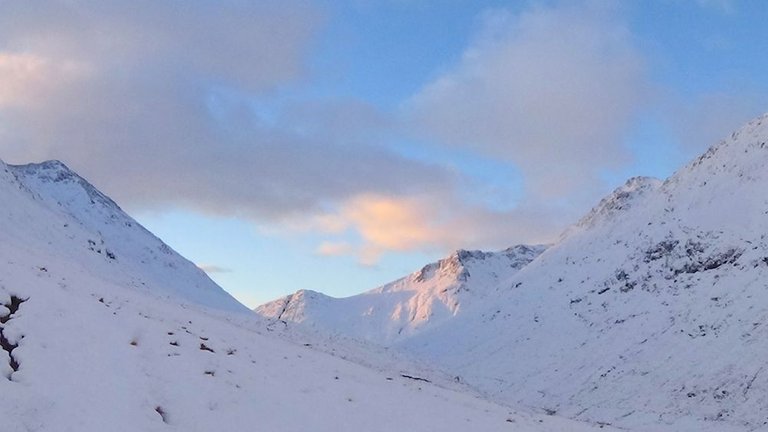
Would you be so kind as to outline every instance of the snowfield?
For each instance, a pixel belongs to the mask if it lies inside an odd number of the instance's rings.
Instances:
[[[551,415],[522,413],[477,397],[471,392],[434,386],[398,360],[398,369],[366,367],[319,350],[273,337],[270,327],[207,278],[205,274],[137,224],[113,202],[59,162],[22,166],[0,164],[0,305],[0,414],[0,428],[3,432],[40,431],[62,432],[143,431],[501,431],[584,431],[610,428],[567,420]],[[370,365],[383,364],[370,353],[359,355]]]
[[[326,342],[346,337],[377,344],[436,366],[499,403],[545,409],[557,415],[590,422],[603,422],[634,431],[768,431],[768,372],[765,362],[768,346],[768,114],[750,122],[666,180],[634,177],[563,234],[559,241],[525,265],[498,270],[496,253],[484,264],[484,258],[457,261],[457,268],[433,286],[416,281],[414,276],[349,299],[333,299],[319,295],[298,294],[258,308],[258,312],[294,333]],[[392,286],[407,286],[407,295],[393,301]]]

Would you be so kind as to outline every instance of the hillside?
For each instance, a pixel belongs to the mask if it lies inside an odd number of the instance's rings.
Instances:
[[[422,269],[396,281],[355,296],[337,299],[312,291],[304,290],[258,307],[255,312],[266,318],[284,322],[301,323],[304,327],[327,333],[343,335],[387,345],[439,326],[460,315],[469,313],[493,293],[492,287],[511,276],[542,253],[547,247],[518,245],[499,252],[490,252],[459,250],[442,260],[426,265]]]
[[[500,402],[544,408],[570,418],[604,422],[641,431],[762,430],[767,421],[764,408],[768,397],[768,379],[763,360],[768,349],[768,202],[768,114],[750,122],[663,182],[646,178],[634,178],[605,199],[535,260],[510,276],[481,289],[485,296],[469,313],[459,314],[435,327],[392,342],[390,346],[443,368]],[[358,306],[340,312],[361,320]]]
[[[0,165],[4,209],[0,215],[0,234],[5,249],[22,248],[39,257],[36,262],[24,263],[51,271],[59,270],[58,265],[72,266],[69,270],[96,274],[114,283],[158,295],[183,299],[188,302],[229,311],[245,311],[244,307],[207,277],[203,271],[179,255],[121,210],[118,205],[60,162],[50,161],[45,163],[20,166]]]
[[[61,432],[142,431],[239,431],[256,429],[270,431],[466,431],[584,431],[596,428],[550,416],[525,414],[458,392],[444,389],[394,371],[375,370],[269,336],[263,324],[195,267],[124,214],[116,204],[59,162],[10,167],[0,162],[0,323],[0,429],[4,432],[41,431]]]

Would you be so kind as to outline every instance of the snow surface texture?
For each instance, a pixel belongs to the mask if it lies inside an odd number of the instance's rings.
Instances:
[[[633,178],[562,235],[559,242],[505,280],[496,281],[474,270],[464,283],[473,285],[473,307],[448,319],[440,319],[425,331],[410,331],[405,338],[391,338],[392,323],[380,324],[359,311],[367,305],[375,309],[388,302],[382,289],[349,299],[331,300],[323,298],[320,305],[305,304],[314,297],[303,296],[304,304],[293,304],[278,318],[373,340],[441,367],[499,402],[543,408],[567,417],[594,422],[600,421],[637,431],[741,431],[768,430],[768,277],[768,114],[752,121],[663,182],[646,178]],[[260,308],[260,312],[274,317],[274,305]],[[295,324],[297,331],[308,325]],[[421,303],[438,302],[422,298]]]
[[[367,368],[315,350],[266,335],[265,324],[208,279],[205,274],[146,231],[88,183],[58,162],[16,167],[0,164],[0,396],[0,431],[100,432],[105,431],[286,431],[585,431],[597,428],[552,416],[518,413],[475,397],[431,385],[414,374]]]

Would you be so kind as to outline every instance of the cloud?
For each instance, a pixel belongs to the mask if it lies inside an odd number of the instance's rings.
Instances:
[[[442,237],[433,219],[434,213],[425,202],[412,198],[394,198],[368,195],[364,195],[345,203],[340,214],[342,218],[355,226],[367,244],[385,250],[409,250],[421,245],[433,243]]]
[[[102,70],[123,75],[114,79],[129,79],[132,72],[177,74],[180,70],[191,71],[195,78],[223,80],[251,90],[261,91],[301,74],[303,69],[303,54],[308,48],[306,42],[315,30],[320,19],[318,12],[305,6],[298,0],[249,2],[237,0],[214,2],[197,0],[181,3],[140,0],[125,2],[117,0],[94,1],[88,0],[62,1],[32,0],[23,2],[3,2],[0,31],[3,38],[2,49],[13,52],[31,52],[44,57],[59,60],[70,58],[91,62]],[[171,78],[154,74],[150,79]]]
[[[148,1],[0,2],[0,130],[0,156],[14,163],[60,158],[130,209],[184,208],[214,214],[239,216],[259,221],[283,222],[317,212],[366,192],[406,194],[453,183],[454,175],[447,169],[408,160],[377,144],[371,135],[388,127],[380,114],[362,102],[348,100],[309,102],[283,102],[279,96],[281,87],[298,84],[304,76],[307,53],[322,20],[322,13],[298,0],[249,2],[243,1],[173,3]]]
[[[215,265],[207,264],[201,264],[197,266],[205,272],[209,274],[220,273],[228,273],[232,272],[232,269]]]
[[[499,10],[485,14],[481,30],[457,66],[428,85],[410,100],[402,115],[409,127],[407,139],[417,132],[444,144],[475,150],[516,163],[525,177],[528,194],[514,210],[498,211],[465,198],[466,177],[453,167],[410,159],[388,148],[385,140],[403,132],[398,121],[362,101],[345,99],[323,100],[285,97],[308,81],[307,58],[323,22],[323,13],[299,0],[157,2],[151,0],[0,2],[0,156],[13,164],[53,158],[62,160],[130,209],[162,210],[180,208],[212,214],[246,218],[263,226],[319,230],[331,238],[315,251],[322,255],[354,254],[368,265],[388,251],[441,250],[463,247],[502,248],[513,242],[535,242],[552,240],[575,207],[563,208],[557,199],[579,188],[588,188],[601,168],[619,164],[627,157],[617,145],[636,105],[644,82],[642,62],[625,29],[612,11],[573,8],[535,9],[516,16]],[[357,242],[346,242],[351,230]]]
[[[36,55],[28,54],[0,53],[0,104],[0,108],[24,107],[43,102],[45,95],[49,93],[57,86],[82,78],[88,74],[88,68],[84,65],[69,61],[58,63],[53,63]]]
[[[429,138],[445,144],[479,151],[492,157],[500,157],[517,165],[524,174],[528,193],[551,198],[561,198],[581,188],[594,186],[602,169],[617,167],[628,161],[629,156],[620,144],[647,88],[643,59],[634,47],[631,35],[615,10],[590,6],[580,7],[563,6],[556,8],[537,8],[515,15],[502,10],[494,10],[485,14],[480,34],[464,53],[460,63],[424,87],[406,106],[406,116],[412,117],[415,128]]]
[[[737,91],[708,93],[697,96],[694,100],[672,99],[666,101],[666,118],[670,120],[670,127],[677,135],[681,144],[683,152],[691,158],[701,153],[714,144],[725,138],[731,132],[742,126],[746,120],[756,117],[765,111],[765,102],[768,96],[762,91],[753,88],[751,91]]]
[[[328,232],[337,233],[339,229],[347,229],[358,233],[360,240],[358,244],[344,243],[340,244],[326,243],[324,249],[325,255],[356,255],[363,265],[372,265],[377,263],[383,253],[390,251],[443,251],[461,248],[483,248],[498,249],[510,246],[511,239],[524,243],[545,243],[553,240],[561,225],[562,220],[552,208],[534,208],[529,206],[508,211],[496,211],[480,206],[475,206],[459,200],[449,193],[424,196],[395,197],[367,194],[346,202],[337,212],[323,216],[323,223],[317,226],[328,226]]]
[[[333,257],[338,256],[348,255],[352,253],[354,248],[350,243],[344,242],[323,242],[317,247],[316,253],[321,256]]]

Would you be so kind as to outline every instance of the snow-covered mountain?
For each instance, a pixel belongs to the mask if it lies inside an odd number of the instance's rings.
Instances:
[[[441,388],[400,371],[367,368],[315,350],[271,337],[257,318],[204,275],[205,274],[137,224],[113,202],[59,162],[22,166],[0,164],[0,410],[0,432],[195,431],[385,431],[400,430],[423,431],[585,431],[597,428],[552,416],[525,414],[486,401],[469,394]]]
[[[507,279],[542,253],[547,247],[518,245],[499,252],[490,252],[459,250],[442,260],[427,265],[406,277],[359,295],[337,299],[313,291],[303,290],[256,308],[257,313],[269,319],[286,322],[299,323],[306,327],[326,333],[339,334],[388,345],[439,326],[461,314],[470,313],[474,307],[484,301],[499,282]]]
[[[751,122],[664,181],[636,177],[610,195],[536,259],[512,275],[473,290],[484,293],[469,313],[461,313],[425,331],[409,333],[407,339],[382,338],[383,343],[440,366],[500,402],[540,407],[571,418],[604,422],[641,431],[725,431],[768,430],[768,371],[764,362],[768,351],[768,114]],[[315,328],[347,329],[353,337],[359,332],[347,323],[338,326],[339,317],[305,313]],[[369,318],[360,314],[362,300],[356,300],[348,310],[332,310],[365,326]],[[288,304],[294,310],[316,310],[316,305]],[[367,294],[373,307],[380,303],[375,294]],[[392,325],[386,322],[379,331],[389,335]]]
[[[205,275],[203,271],[179,255],[122,211],[118,205],[60,162],[51,161],[21,166],[1,165],[4,210],[0,214],[0,234],[4,245],[15,244],[41,256],[34,266],[50,271],[56,271],[55,265],[82,266],[81,271],[88,271],[109,279],[111,282],[160,295],[181,298],[188,302],[231,311],[244,311],[244,307]]]

